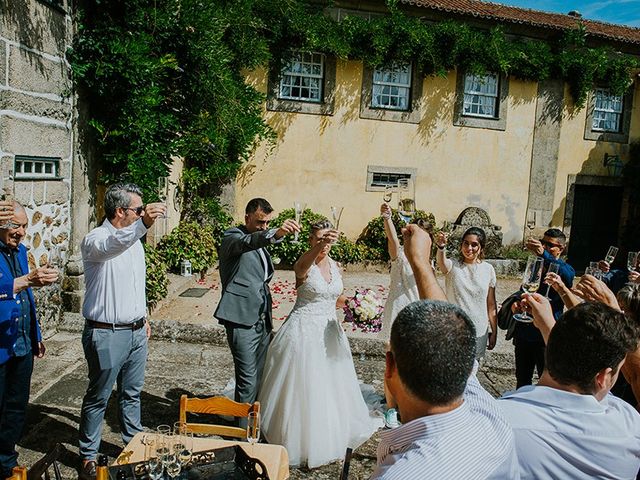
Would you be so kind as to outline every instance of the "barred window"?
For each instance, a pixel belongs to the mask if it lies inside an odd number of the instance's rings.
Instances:
[[[400,64],[396,63],[386,67],[379,67],[374,70],[373,77],[371,107],[376,108],[382,108],[396,110],[408,110],[410,103],[411,73],[411,64]]]
[[[15,157],[15,179],[21,179],[25,178],[34,179],[54,179],[58,178],[58,172],[59,158],[23,156],[17,155]]]
[[[323,54],[317,53],[297,52],[283,69],[281,75],[279,94],[279,98],[283,99],[314,102],[318,103],[322,102],[322,91],[325,59]]]
[[[463,115],[483,117],[498,118],[498,113],[499,82],[497,74],[478,75],[470,74],[466,74],[464,82],[464,94]]]
[[[412,177],[411,173],[391,173],[373,172],[370,187],[376,187],[397,186],[398,180]]]
[[[607,89],[596,89],[595,94],[595,102],[593,115],[592,130],[608,132],[620,132],[621,121],[623,106],[623,97],[620,95],[614,95]]]

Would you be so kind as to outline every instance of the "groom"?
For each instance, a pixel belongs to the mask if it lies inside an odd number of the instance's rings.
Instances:
[[[219,267],[222,286],[222,296],[214,315],[226,329],[227,339],[233,356],[235,368],[235,401],[253,403],[256,399],[264,365],[272,327],[272,302],[268,283],[271,279],[274,269],[268,252],[265,247],[282,239],[285,235],[300,231],[299,225],[293,220],[287,218],[280,228],[268,229],[273,209],[267,200],[260,198],[253,198],[247,205],[245,211],[245,225],[229,229],[225,232],[219,252]]]

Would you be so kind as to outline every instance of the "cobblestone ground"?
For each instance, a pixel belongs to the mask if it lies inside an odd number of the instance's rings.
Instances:
[[[31,400],[25,433],[19,445],[20,464],[31,465],[57,442],[63,443],[71,452],[63,460],[63,478],[77,479],[75,469],[79,460],[77,454],[77,437],[80,409],[86,385],[86,367],[78,332],[59,332],[47,340],[47,356],[36,362],[32,384]],[[173,335],[174,341],[156,339],[151,341],[145,386],[142,396],[142,422],[145,427],[151,429],[160,424],[170,424],[177,419],[179,398],[184,393],[196,396],[219,395],[233,373],[232,357],[224,343],[208,344],[180,341],[182,337]],[[201,325],[212,323],[211,314],[214,303],[211,298],[185,299],[174,295],[192,284],[183,284],[153,316],[158,325],[163,321],[180,323],[184,332],[191,330],[196,336]],[[495,353],[488,356],[479,374],[480,380],[494,396],[514,387],[514,380],[511,370],[511,346],[503,340]],[[372,385],[381,395],[384,360],[382,356],[356,353],[353,358],[360,381]],[[356,450],[351,466],[350,479],[365,479],[373,472],[378,434]],[[123,446],[119,436],[115,398],[111,398],[105,420],[101,452],[113,457],[117,456]],[[314,470],[291,469],[291,479],[336,479],[341,465],[337,462]],[[361,285],[386,287],[386,274],[345,274],[346,289]],[[512,280],[504,280],[498,292],[498,300],[505,298],[518,283]],[[290,289],[283,288],[283,292],[277,293],[278,301],[287,305],[286,309],[279,305],[277,311],[288,311],[293,303],[288,301]],[[288,272],[273,281],[283,284],[288,280]],[[349,333],[352,337],[363,336]]]

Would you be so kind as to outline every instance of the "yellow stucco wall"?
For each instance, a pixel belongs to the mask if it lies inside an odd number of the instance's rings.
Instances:
[[[241,220],[246,201],[257,196],[266,197],[277,211],[292,207],[294,200],[306,201],[309,208],[329,216],[331,204],[345,207],[340,227],[348,237],[355,238],[371,218],[378,214],[382,193],[366,191],[367,165],[379,165],[416,168],[416,203],[418,208],[432,212],[439,223],[455,220],[460,211],[469,206],[478,206],[487,210],[494,224],[502,225],[505,243],[521,240],[526,215],[535,117],[537,84],[510,78],[506,131],[453,126],[456,73],[452,72],[445,78],[436,77],[424,79],[420,125],[359,118],[362,77],[362,62],[337,60],[334,116],[272,112],[265,112],[265,117],[278,133],[278,141],[272,151],[262,144],[237,178],[235,197],[235,217]],[[586,109],[572,116],[566,115],[562,127],[553,224],[561,226],[567,174],[581,173],[584,166],[578,159],[594,155],[601,165],[604,152],[614,150],[583,139]],[[266,70],[258,70],[247,75],[248,81],[262,92],[267,90]]]

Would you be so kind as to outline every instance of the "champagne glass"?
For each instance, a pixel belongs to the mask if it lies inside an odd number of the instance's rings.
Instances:
[[[537,223],[537,218],[536,211],[534,210],[527,210],[526,226],[530,233],[529,234],[531,237],[532,233],[532,232],[535,227]]]
[[[162,424],[157,427],[158,436],[157,443],[157,454],[159,458],[163,465],[165,465],[169,454],[169,442],[171,431],[171,426]]]
[[[249,412],[246,431],[247,431],[247,440],[251,445],[255,445],[259,441],[260,435],[260,412]]]
[[[398,179],[398,196],[399,200],[398,205],[398,213],[405,223],[408,224],[415,212],[415,188],[413,180],[409,178]]]
[[[549,266],[547,273],[553,273],[557,274],[559,271],[559,267],[560,267],[558,263],[550,263]],[[549,294],[551,286],[550,284],[547,284],[547,287],[545,295],[546,298],[549,299]]]
[[[594,276],[596,279],[601,280],[602,276],[602,271],[600,270],[598,262],[590,262],[589,265],[590,275]]]
[[[8,170],[8,176],[5,178],[3,174],[0,171],[0,200],[11,202],[13,202],[15,198],[14,188],[16,183],[13,180],[13,170]],[[2,225],[0,225],[0,228],[13,228],[13,223],[9,220]]]
[[[385,203],[390,203],[392,199],[392,195],[393,193],[394,187],[388,184],[385,188],[384,192],[383,199]]]
[[[165,203],[165,207],[166,203],[168,194],[168,181],[167,177],[159,177],[158,180],[158,194],[159,200],[161,203]],[[166,214],[165,216],[164,214],[162,218],[166,218]]]
[[[58,245],[52,245],[49,250],[48,262],[48,266],[59,269],[62,263],[60,249]]]
[[[166,229],[167,215],[166,213],[159,217],[154,224],[154,240],[156,243],[160,239],[166,234]],[[168,188],[168,181],[167,177],[158,177],[158,184],[157,188],[159,200],[160,202],[165,204],[166,209],[166,204]]]
[[[150,435],[144,437],[145,453],[145,460],[149,477],[152,480],[158,480],[162,478],[163,470],[163,465],[157,453],[157,439]]]
[[[613,262],[618,252],[618,248],[613,246],[610,246],[605,257],[605,260],[610,266]]]
[[[339,224],[344,208],[345,207],[330,206],[335,230],[339,230]]]
[[[294,201],[294,207],[295,219],[296,223],[300,224],[301,218],[303,213],[306,208],[306,204],[298,201]],[[297,232],[294,232],[294,238],[291,243],[300,243],[299,240],[299,232],[295,231]]]
[[[630,272],[632,271],[636,271],[637,267],[638,259],[639,252],[629,252],[628,255],[627,263],[627,267]]]
[[[542,257],[529,256],[526,267],[523,275],[522,288],[525,292],[534,293],[539,289],[541,280],[544,261]],[[521,313],[517,313],[513,315],[513,318],[518,321],[525,323],[529,323],[533,322],[533,318],[525,312]]]

